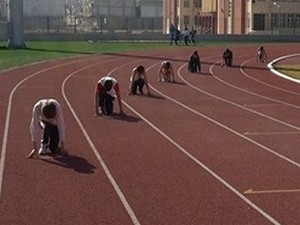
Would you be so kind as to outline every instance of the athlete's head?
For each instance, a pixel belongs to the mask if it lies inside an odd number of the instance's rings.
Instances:
[[[46,117],[44,118],[50,119],[54,118],[56,116],[57,112],[56,106],[55,104],[51,102],[52,103],[46,104],[46,105],[42,107],[42,114]]]
[[[112,88],[113,84],[112,80],[106,80],[104,84],[104,88],[106,91],[110,91]]]
[[[137,72],[139,73],[143,73],[145,70],[143,66],[141,65],[140,64],[137,68]]]
[[[167,61],[165,64],[165,68],[168,69],[171,67],[171,63]]]

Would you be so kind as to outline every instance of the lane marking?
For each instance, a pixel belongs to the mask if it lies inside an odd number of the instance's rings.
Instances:
[[[243,109],[252,113],[268,119],[270,120],[278,123],[296,130],[299,130],[300,132],[300,127],[288,123],[262,113],[249,108],[245,107],[244,106],[234,102],[218,96],[203,90],[195,86],[184,79],[180,73],[180,69],[181,70],[188,64],[186,63],[180,67],[178,71],[178,75],[182,81],[186,83],[187,85],[200,92],[206,95],[226,103],[237,107]],[[213,67],[214,65],[213,64],[210,68],[210,72],[215,78],[221,82],[226,84],[228,86],[237,89],[241,89],[239,88],[226,82],[221,80],[221,79],[214,75],[213,71]],[[258,95],[253,93],[255,96],[263,98],[263,97],[266,98],[268,97]],[[247,92],[245,93],[249,93],[248,92],[243,89],[240,90]],[[298,108],[300,109],[300,105]]]
[[[165,95],[157,90],[155,90],[163,96],[186,109],[217,125],[238,136],[252,143],[257,146],[274,155],[294,165],[299,168],[300,168],[300,164],[297,162],[261,144],[252,139],[233,129],[221,123],[214,119],[195,110],[172,98]],[[300,128],[296,126],[288,124],[263,114],[247,108],[243,107],[240,105],[230,101],[222,98],[218,96],[214,95],[202,90],[188,82],[180,75],[180,70],[187,64],[185,64],[179,69],[178,74],[178,76],[189,86],[207,95],[219,100],[238,107],[262,116],[279,123],[284,124],[289,127],[293,128],[297,130],[300,130]]]
[[[296,135],[300,134],[300,132],[289,132],[280,131],[276,132],[245,132],[242,134],[249,136],[261,136],[276,135]]]
[[[9,129],[11,113],[12,105],[13,98],[16,91],[24,82],[40,74],[50,70],[79,62],[86,61],[90,59],[81,59],[69,62],[45,68],[32,74],[27,76],[17,83],[15,87],[12,90],[9,96],[8,104],[7,109],[6,115],[5,122],[2,145],[0,163],[0,201],[1,203],[2,191],[3,181],[4,169],[6,154],[7,150],[8,138]]]
[[[140,223],[133,210],[127,200],[125,196],[118,185],[112,174],[108,168],[105,162],[98,151],[91,139],[88,133],[81,122],[74,109],[69,101],[65,92],[65,87],[67,82],[71,77],[75,76],[80,72],[97,65],[97,62],[96,64],[90,65],[82,68],[68,75],[63,82],[61,90],[62,90],[62,94],[69,108],[85,137],[92,150],[99,162],[105,173],[112,185],[120,199],[123,205],[126,210],[132,221],[135,225],[140,225]],[[124,64],[115,68],[108,73],[107,76],[111,76],[113,73],[121,68],[131,64],[135,64],[140,61],[145,61],[145,59],[141,60],[140,60],[132,62],[132,61]],[[126,102],[122,100],[123,104],[124,103],[130,110],[131,108]],[[159,62],[152,65],[153,66],[159,64]]]
[[[280,190],[280,189],[275,190],[277,189],[271,190],[259,190],[249,189],[245,191],[244,192],[245,195],[263,194],[271,194],[288,193],[299,193],[300,191],[300,189],[284,189]]]
[[[247,198],[240,192],[215,172],[194,156],[190,153],[188,151],[169,136],[152,123],[149,120],[136,110],[123,100],[122,99],[122,103],[133,112],[149,125],[152,128],[161,135],[178,149],[195,163],[203,169],[209,174],[222,184],[234,194],[251,207],[255,210],[266,219],[275,225],[281,225],[278,221],[249,199]],[[149,84],[150,88],[159,94],[163,96],[173,102],[178,104],[184,108],[211,121],[212,119],[194,110],[172,98],[164,94],[156,89],[151,85]],[[157,63],[149,67],[148,70],[152,67],[157,64]],[[216,120],[215,123],[219,124]]]
[[[286,55],[273,60],[274,61],[272,61],[267,65],[268,67],[271,71],[273,73],[278,76],[283,77],[285,79],[295,82],[299,84],[300,82],[300,80],[284,74],[275,69],[274,70],[273,64],[277,63],[279,61],[283,60],[287,58],[299,57],[300,55],[299,53],[295,53],[297,54]],[[296,92],[291,92],[292,93],[298,95],[300,94]],[[287,89],[286,92],[290,92]],[[280,88],[276,87],[279,89],[282,89]]]
[[[133,210],[129,204],[125,196],[118,185],[112,174],[108,168],[105,162],[102,158],[100,154],[92,141],[88,133],[85,129],[71,104],[68,99],[65,92],[65,87],[67,82],[71,77],[76,76],[76,74],[89,68],[94,66],[95,65],[91,65],[84,67],[79,70],[75,71],[67,76],[62,85],[62,94],[70,110],[84,135],[92,150],[99,162],[105,173],[112,185],[120,199],[130,217],[132,221],[135,225],[140,225],[140,223]],[[116,71],[122,67],[126,66],[126,65],[135,63],[136,65],[136,62],[131,62],[124,64],[121,66],[119,66],[112,70],[106,75],[109,76]],[[145,119],[143,116],[131,108],[123,99],[122,103],[128,107],[130,109],[137,115]],[[159,63],[152,64],[151,68],[152,67],[160,63],[158,62]],[[280,224],[278,223],[274,223],[274,224],[278,225]],[[141,61],[145,61],[143,60],[138,60]]]
[[[278,104],[243,104],[244,107],[255,107],[253,108],[262,107],[284,107],[282,105]]]
[[[230,184],[211,169],[186,150],[185,148],[178,144],[178,143],[165,133],[152,123],[146,118],[132,107],[124,101],[122,102],[133,112],[141,118],[151,127],[170,142],[171,143],[180,151],[194,162],[203,169],[209,174],[222,184],[228,189],[232,192],[243,201],[246,203],[260,214],[266,219],[270,221],[271,223],[276,225],[280,225],[280,224],[277,220],[267,213],[253,202],[247,198],[235,188]],[[151,88],[155,90],[157,90],[152,87]]]
[[[71,112],[82,132],[86,140],[90,146],[93,152],[101,166],[107,177],[122,203],[130,218],[134,225],[141,225],[138,219],[122,191],[109,169],[105,162],[101,156],[93,142],[88,133],[81,122],[74,109],[68,99],[65,91],[66,89],[65,87],[68,80],[80,72],[95,66],[100,63],[96,63],[82,68],[68,75],[63,82],[61,90],[62,90],[62,94]],[[132,64],[132,62],[130,62],[122,65],[110,71],[109,75],[118,69],[128,64]]]
[[[295,95],[300,95],[299,93],[292,91],[276,86],[269,83],[267,83],[252,76],[245,71],[246,66],[245,65],[250,62],[255,60],[247,60],[241,64],[240,69],[241,73],[246,77],[251,80],[256,81],[256,82],[272,88],[278,90]],[[275,60],[268,64],[268,68],[269,68],[271,72],[276,74],[279,71],[274,72],[275,70],[274,71],[272,64],[277,61]],[[289,79],[290,77],[289,78],[285,77],[283,77]],[[296,81],[299,82],[299,80]]]
[[[298,109],[300,109],[300,106],[289,103],[276,99],[259,94],[248,90],[237,86],[224,80],[222,80],[218,75],[217,77],[213,71],[213,67],[217,64],[215,64],[211,66],[210,71],[213,77],[222,83],[223,83],[228,86],[240,91],[248,94],[254,96],[258,97],[262,99],[268,100],[272,102],[274,102],[287,106]],[[271,85],[261,81],[257,80],[254,77],[253,80],[255,80],[259,83],[263,83],[265,85],[273,88],[279,90],[290,93],[295,94],[297,93],[289,91],[288,90]],[[252,59],[244,62],[240,67],[241,68],[243,68],[243,65],[249,62],[254,60]],[[246,73],[242,70],[244,69],[240,69],[241,72],[247,77],[248,77]],[[299,95],[299,93],[296,94]],[[249,78],[251,79],[250,76]]]

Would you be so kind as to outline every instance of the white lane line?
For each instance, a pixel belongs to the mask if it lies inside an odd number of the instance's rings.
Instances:
[[[247,68],[246,64],[252,61],[255,61],[252,59],[244,61],[241,65],[240,68],[241,73],[246,77],[257,82],[258,83],[262,84],[268,87],[288,93],[295,95],[300,95],[300,93],[285,89],[271,84],[260,80],[248,74],[244,69]],[[267,65],[271,72],[286,79],[296,82],[300,83],[300,80],[297,80],[288,76],[282,74],[275,70],[272,65],[278,61],[284,58],[299,56],[300,56],[300,54],[295,54],[297,55],[293,55],[282,57],[279,58],[274,60]]]
[[[186,155],[200,166],[219,181],[234,193],[245,202],[257,211],[264,217],[272,223],[276,225],[280,225],[280,223],[256,205],[237,190],[205,165],[193,156],[186,150],[178,144],[149,121],[124,101],[121,102],[125,105],[137,115],[141,118],[149,125],[163,136],[173,144]],[[64,86],[68,79],[75,74],[70,74],[70,76],[64,81],[62,89],[63,94],[66,101],[74,117],[82,130],[83,133],[100,163],[115,189],[123,203],[131,218],[134,224],[139,224],[139,222],[130,206],[127,201],[110,172],[100,155],[82,124],[68,100],[65,94],[65,90]],[[152,89],[156,90],[150,85]]]
[[[250,107],[257,108],[264,107],[262,108],[271,107],[283,107],[282,105],[278,104],[243,104],[244,107]]]
[[[232,192],[243,201],[246,203],[260,214],[269,221],[273,224],[277,225],[281,224],[275,219],[258,206],[250,200],[247,198],[235,188],[226,181],[211,169],[205,165],[205,164],[200,161],[174,140],[157,127],[141,114],[124,101],[122,102],[132,111],[141,118],[151,127],[170,142],[171,143],[183,153],[194,162],[222,184]],[[164,96],[170,100],[169,96],[163,95]],[[152,87],[150,87],[156,91],[158,91]],[[163,93],[157,92],[161,95]],[[176,100],[172,100],[170,101],[175,101],[176,103]]]
[[[128,108],[147,123],[147,124],[161,135],[171,143],[177,148],[184,154],[194,162],[222,184],[237,196],[260,214],[274,225],[280,225],[280,223],[274,218],[246,197],[230,184],[211,169],[195,157],[187,150],[179,144],[169,136],[152,123],[145,117],[140,113],[124,101],[122,101],[124,105]],[[212,122],[213,122],[222,127],[224,126],[216,121],[194,110],[172,98],[164,94],[156,89],[151,85],[149,85],[151,89],[155,91],[162,96],[163,96],[173,102],[194,113],[203,117]],[[147,70],[148,70],[153,67],[158,63],[151,65]],[[178,70],[180,71],[184,65]],[[230,128],[227,129],[231,130]]]
[[[1,201],[3,181],[4,168],[6,155],[7,149],[7,144],[9,129],[11,113],[12,103],[14,95],[19,86],[23,84],[26,81],[40,74],[50,70],[68,65],[73,64],[77,62],[81,62],[86,60],[88,59],[80,59],[82,60],[78,60],[62,64],[51,66],[52,67],[45,68],[30,75],[18,82],[11,92],[9,96],[8,104],[7,109],[5,123],[4,130],[1,153],[0,164],[0,201]]]
[[[273,68],[273,64],[274,64],[279,61],[283,60],[287,58],[299,57],[300,55],[300,54],[290,54],[292,55],[287,55],[280,57],[276,59],[275,59],[267,65],[268,67],[271,71],[273,73],[278,76],[283,77],[285,79],[298,83],[300,83],[300,80],[286,75]],[[296,92],[291,92],[296,95],[300,95],[300,94]],[[280,89],[282,88],[275,87],[275,88]],[[283,89],[288,92],[290,91]]]
[[[249,189],[245,191],[244,192],[245,195],[249,195],[266,194],[280,194],[284,193],[282,194],[291,193],[299,193],[300,191],[300,189],[281,189],[265,190],[259,190]]]
[[[182,81],[184,81],[187,85],[200,92],[211,97],[226,103],[237,107],[250,112],[278,123],[296,130],[299,130],[300,132],[300,127],[285,122],[275,118],[259,112],[249,108],[221,97],[215,95],[201,89],[197,87],[190,83],[186,80],[180,75],[180,70],[187,64],[183,64],[185,65],[182,65],[178,72],[178,75]],[[211,66],[211,74],[215,77],[216,77],[213,72]],[[257,95],[258,97],[262,97],[263,96]],[[223,80],[219,79],[217,80],[221,80],[221,81]],[[230,84],[229,86],[231,86]]]
[[[273,85],[260,80],[250,75],[246,72],[245,72],[244,68],[247,68],[246,64],[255,60],[247,60],[241,64],[240,69],[241,73],[245,75],[244,76],[252,80],[256,81],[256,82],[275,89],[278,90],[295,95],[300,95],[300,93],[289,90]],[[279,58],[278,58],[268,64],[268,68],[269,68],[271,72],[277,75],[278,75],[279,72],[272,67],[273,63],[274,63],[279,59],[279,60],[283,58]],[[282,74],[281,78],[282,77],[284,77],[286,79],[291,80],[287,76]],[[292,81],[295,81],[295,79],[292,79]],[[298,79],[298,83],[300,82]],[[293,55],[292,56],[293,58]]]
[[[158,91],[160,94],[164,96],[171,101],[172,101],[194,113],[221,127],[238,136],[252,143],[257,146],[274,155],[294,165],[299,168],[300,168],[300,164],[297,162],[273,150],[253,140],[239,132],[203,114],[181,103],[176,100],[169,97]],[[188,82],[180,75],[180,71],[185,65],[185,64],[178,70],[178,74],[185,83],[189,86],[200,92],[201,92],[219,100],[233,105],[262,116],[279,123],[295,129],[300,131],[300,128],[296,126],[292,125],[286,123],[258,112],[255,111],[244,107],[240,105],[230,101],[214,95],[202,90]]]
[[[279,132],[245,132],[242,134],[249,136],[263,136],[278,135],[296,135],[300,134],[300,132],[286,132],[283,131]]]
[[[94,65],[90,65],[80,69],[70,74],[69,75],[64,81],[62,85],[62,94],[70,110],[78,124],[85,137],[91,148],[96,157],[113,187],[120,199],[123,205],[126,210],[132,221],[134,225],[140,225],[140,223],[133,210],[127,200],[125,196],[118,185],[112,174],[108,168],[105,162],[102,158],[100,154],[92,141],[88,133],[81,122],[74,109],[69,101],[65,92],[65,87],[68,80],[73,76],[80,72],[92,67],[96,65],[95,63]],[[110,71],[107,75],[107,76],[111,76],[113,73],[121,68],[126,66],[130,64],[137,64],[138,61],[145,61],[145,59],[141,60],[140,60],[123,64],[122,66],[119,66]],[[155,65],[158,64],[157,62]]]
[[[224,80],[219,77],[221,76],[216,76],[214,72],[213,73],[213,69],[216,64],[215,64],[210,67],[210,72],[214,78],[228,86],[235,89],[253,96],[259,97],[259,98],[271,101],[271,102],[275,102],[283,105],[298,109],[300,109],[300,106],[289,103],[276,99],[266,96],[253,92],[237,86]],[[256,80],[257,82],[265,84],[267,86],[269,86],[279,90],[294,94],[297,94],[294,92],[288,91],[288,90],[271,85],[258,80]],[[241,71],[246,77],[246,73],[242,70]],[[244,63],[251,61],[252,60],[247,60],[249,61],[245,61]],[[242,63],[241,68],[243,65]]]
[[[83,134],[91,148],[98,161],[103,169],[112,186],[117,194],[122,203],[124,207],[131,219],[134,225],[140,225],[140,223],[133,210],[128,202],[126,198],[116,181],[105,162],[98,151],[88,133],[81,122],[74,109],[68,99],[65,91],[65,87],[67,82],[70,78],[76,74],[81,72],[87,69],[97,65],[98,64],[93,64],[88,66],[87,66],[80,69],[70,74],[69,75],[63,82],[62,87],[62,94],[72,114],[80,128]],[[109,76],[113,71],[117,70],[116,68],[109,73]],[[127,64],[123,64],[124,67]]]

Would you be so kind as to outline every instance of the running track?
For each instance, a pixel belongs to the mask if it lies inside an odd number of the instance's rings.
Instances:
[[[300,151],[299,147],[300,125],[300,85],[272,74],[266,65],[255,62],[254,57],[257,45],[233,45],[205,48],[200,46],[168,49],[163,51],[97,55],[39,63],[0,73],[0,120],[2,125],[0,129],[2,145],[0,167],[0,225],[66,225],[73,224],[100,225],[255,225],[280,224],[300,225]],[[31,149],[29,130],[32,106],[39,98],[54,97],[62,103],[66,124],[67,148],[71,155],[67,158],[25,160],[25,156]],[[94,88],[98,78],[107,74],[119,80],[127,119],[94,117]],[[142,63],[147,69],[153,97],[127,96],[128,82],[132,67]],[[164,59],[172,60],[176,74],[177,83],[156,83],[159,64]],[[270,60],[286,55],[299,54],[299,44],[265,45]],[[187,60],[191,52],[197,49],[201,53],[203,74],[187,74]],[[221,53],[229,46],[234,52],[234,67],[228,68],[219,66]]]

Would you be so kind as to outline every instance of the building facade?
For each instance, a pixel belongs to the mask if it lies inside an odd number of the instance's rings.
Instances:
[[[170,25],[170,23],[182,31],[186,26],[187,28],[195,27],[200,33],[223,34],[299,34],[300,30],[300,0],[164,0],[163,5],[163,32],[168,34]]]
[[[300,34],[300,0],[276,0],[278,1],[270,0],[256,0],[252,2],[253,20],[253,24],[252,28],[254,33],[267,33],[277,35],[275,34],[283,35]]]
[[[180,30],[195,28],[199,33],[218,34],[253,34],[292,35],[300,34],[300,0],[50,0],[23,0],[24,15],[24,25],[26,30],[37,31],[41,32],[48,31],[59,32],[71,29],[75,32],[79,31],[83,32],[98,31],[110,31],[121,30],[130,31],[134,30],[169,33],[171,27],[176,27]],[[3,25],[7,21],[8,15],[8,3],[13,0],[0,0],[0,21]]]

